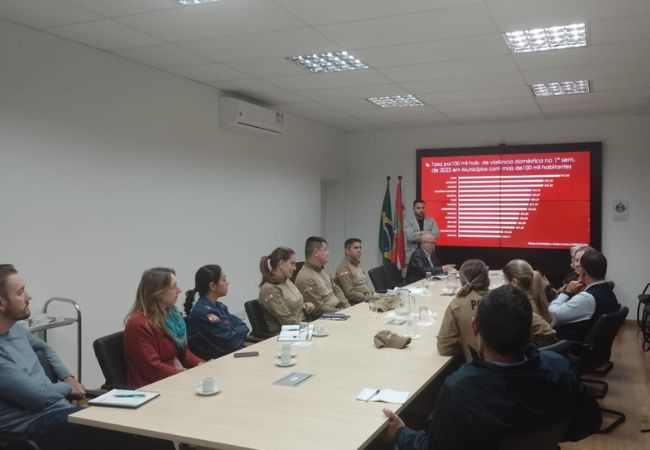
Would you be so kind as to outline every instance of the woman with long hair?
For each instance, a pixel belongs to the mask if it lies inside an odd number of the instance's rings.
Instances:
[[[504,278],[507,283],[522,290],[527,296],[531,304],[533,311],[532,328],[531,332],[533,341],[540,347],[546,346],[556,342],[556,333],[550,324],[552,320],[548,308],[548,302],[546,294],[546,286],[547,282],[544,278],[538,271],[534,270],[530,264],[524,260],[516,259],[507,263],[503,269]]]
[[[477,306],[480,301],[488,292],[490,283],[488,266],[480,259],[471,259],[464,262],[461,266],[459,272],[461,287],[446,309],[437,338],[437,347],[440,355],[452,355],[462,351],[466,361],[472,361],[472,353],[470,347],[477,351],[476,339],[472,331],[471,323]]]
[[[260,271],[262,275],[260,286],[259,300],[268,329],[273,333],[279,333],[282,325],[297,324],[305,320],[305,314],[309,314],[315,308],[312,303],[303,301],[303,296],[291,280],[296,267],[295,252],[289,247],[277,247],[270,255],[262,257],[260,261]]]
[[[175,308],[176,299],[181,291],[178,286],[174,269],[165,268],[153,268],[143,272],[137,291],[135,301],[126,319],[123,343],[124,347],[124,355],[127,367],[127,384],[138,387],[149,384],[200,364],[203,360],[192,353],[188,348],[185,323],[181,315]]]
[[[228,292],[228,281],[220,265],[205,265],[198,269],[195,275],[195,285],[194,289],[187,291],[184,306],[188,321],[188,338],[190,349],[196,354],[205,359],[214,359],[240,349],[244,347],[245,339],[250,330],[244,322],[236,316],[230,313],[226,305],[218,299],[226,296]],[[199,298],[194,305],[195,296],[198,292]]]

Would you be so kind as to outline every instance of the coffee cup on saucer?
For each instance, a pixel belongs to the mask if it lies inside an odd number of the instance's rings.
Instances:
[[[209,394],[214,392],[216,388],[216,380],[214,376],[206,376],[202,377],[199,383],[199,387],[198,389],[201,393],[205,394]]]

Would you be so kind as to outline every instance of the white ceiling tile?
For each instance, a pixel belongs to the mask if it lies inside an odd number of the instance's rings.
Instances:
[[[543,118],[542,112],[536,107],[520,107],[518,108],[492,109],[479,110],[457,111],[446,113],[451,119],[464,123],[478,120],[491,122],[517,120],[524,120],[539,119]]]
[[[277,105],[277,108],[283,111],[294,113],[298,115],[305,113],[327,112],[331,114],[332,109],[324,105],[317,102],[308,102],[304,103],[295,103],[289,104]]]
[[[366,20],[349,23],[342,23],[315,27],[322,33],[345,48],[363,48],[431,41],[441,39],[494,33],[496,30],[484,5],[470,5],[470,6],[432,11],[386,18]]]
[[[162,68],[172,68],[176,67],[198,65],[211,63],[212,61],[208,59],[190,52],[172,44],[162,44],[158,45],[128,49],[114,50],[113,52],[121,56],[152,66]]]
[[[592,80],[592,90],[596,92],[616,90],[642,88],[640,89],[650,88],[650,75],[644,75],[640,76],[617,77],[605,78],[596,78]]]
[[[547,117],[554,114],[565,114],[569,113],[573,114],[580,113],[619,114],[623,113],[630,114],[639,114],[643,112],[647,103],[647,99],[628,100],[618,101],[601,101],[582,103],[559,104],[557,105],[548,104],[542,106],[544,113]]]
[[[244,80],[218,81],[207,83],[223,90],[237,92],[255,97],[256,94],[262,94],[278,92],[282,92],[282,89],[258,79],[248,79]]]
[[[584,10],[581,6],[582,0],[502,0],[488,3],[488,7],[501,32],[513,31],[532,28],[564,25],[579,22],[583,22],[587,19]]]
[[[335,110],[342,111],[367,110],[375,110],[378,106],[365,99],[351,99],[347,100],[322,101],[321,103]]]
[[[589,24],[588,37],[590,45],[598,45],[650,39],[650,15],[642,15],[640,16],[628,17],[620,19],[605,20],[592,22]]]
[[[434,108],[446,114],[454,112],[487,110],[502,109],[513,109],[517,108],[526,109],[534,109],[538,107],[533,96],[531,94],[530,98],[518,98],[494,100],[482,100],[454,103],[436,104]]]
[[[518,98],[527,98],[533,96],[530,87],[521,85],[523,86],[517,86],[497,87],[489,89],[469,90],[423,94],[418,94],[419,99],[428,104],[436,105],[443,103],[458,103],[470,101],[491,100]]]
[[[534,71],[526,71],[522,72],[525,79],[529,84],[557,81],[582,80],[590,80],[593,78],[601,78],[635,76],[646,75],[650,74],[650,60],[645,60],[641,61],[624,62],[613,64],[606,64],[548,69],[542,69]]]
[[[163,43],[159,39],[131,29],[124,25],[111,20],[101,20],[46,29],[50,33],[98,48],[109,50],[115,49],[137,47],[153,45]]]
[[[304,90],[296,91],[296,93],[307,98],[318,101],[356,99],[363,99],[373,97],[403,95],[410,94],[405,89],[396,84],[381,84],[379,85],[350,87],[310,90]]]
[[[319,0],[276,0],[274,1],[312,25],[330,24],[337,22],[344,22],[363,19],[404,14],[440,8],[456,7],[465,4],[482,3],[482,0],[414,0],[404,1],[382,0],[329,0],[325,1]]]
[[[66,0],[67,2],[84,7],[101,15],[107,17],[112,17],[136,14],[147,12],[157,11],[181,7],[177,1],[171,0],[109,0]]]
[[[322,110],[320,111],[305,111],[300,113],[300,116],[305,117],[316,120],[323,119],[340,119],[343,115],[341,112],[329,110]]]
[[[439,93],[477,89],[486,89],[513,86],[526,86],[520,73],[512,73],[488,75],[480,76],[469,76],[444,79],[419,81],[400,83],[402,87],[415,94],[426,93]]]
[[[513,55],[517,64],[522,71],[571,66],[594,65],[623,61],[632,61],[650,57],[650,40],[632,42],[609,45],[596,46],[583,48],[578,48]]]
[[[377,69],[383,74],[392,81],[399,82],[404,82],[426,80],[442,78],[450,78],[464,76],[468,74],[479,75],[497,74],[517,71],[517,67],[509,55],[455,61],[439,62],[398,67],[390,67]]]
[[[599,104],[619,102],[641,101],[648,98],[650,94],[650,89],[647,88],[642,90],[633,89],[602,92],[595,92],[587,94],[564,95],[560,96],[537,97],[537,103],[543,108],[550,105],[556,106],[572,104],[581,104],[585,103],[592,104]]]
[[[510,53],[505,45],[501,34],[494,34],[454,39],[411,44],[364,49],[350,50],[367,64],[374,67],[383,67],[425,63],[430,62],[475,58],[486,56],[506,55]]]
[[[353,132],[374,131],[383,129],[380,126],[371,124],[365,122],[354,118],[349,118],[345,117],[343,118],[320,119],[319,122],[333,127],[343,131]]]
[[[584,9],[587,20],[597,20],[606,18],[623,17],[628,17],[646,14],[650,14],[650,3],[646,0],[582,0],[581,3]]]
[[[240,71],[227,66],[223,64],[210,64],[204,65],[181,67],[168,69],[169,72],[195,80],[207,83],[218,81],[227,81],[252,78],[251,76]]]
[[[267,32],[239,36],[208,39],[181,43],[182,46],[219,62],[226,62],[265,58],[297,56],[316,52],[342,50],[339,46],[311,28],[300,28],[296,29]]]
[[[417,128],[435,126],[440,126],[453,124],[453,121],[446,117],[429,117],[426,115],[418,115],[420,116],[401,117],[397,116],[387,117],[375,117],[366,119],[369,123],[378,125],[385,129],[413,128]]]
[[[101,19],[102,17],[85,9],[65,2],[60,0],[2,0],[0,3],[0,16],[22,24],[28,25],[35,28],[43,28],[63,25],[83,22],[92,20]]]
[[[323,73],[311,73],[307,72],[307,75],[268,78],[267,81],[290,91],[331,88],[336,87],[347,87],[371,85],[376,84],[387,83],[388,81],[385,77],[373,70],[360,70],[356,71],[337,72]]]
[[[425,106],[389,108],[384,108],[376,107],[370,110],[361,110],[347,111],[346,113],[355,117],[362,118],[373,118],[380,117],[378,118],[395,117],[412,117],[425,115],[429,118],[434,119],[443,119],[445,116],[430,106],[424,105]]]
[[[237,1],[224,1],[151,13],[122,17],[117,20],[134,28],[167,41],[173,42],[204,39],[222,36],[230,36],[267,31],[304,27],[304,23],[268,0],[239,0]]]
[[[297,75],[304,75],[310,73],[304,68],[299,66],[286,58],[272,58],[268,59],[264,59],[230,62],[228,65],[251,75],[261,78],[286,76]]]

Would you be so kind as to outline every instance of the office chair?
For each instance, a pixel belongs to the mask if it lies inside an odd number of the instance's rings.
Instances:
[[[0,432],[0,450],[39,450],[39,446],[26,435],[21,433],[4,432]]]
[[[296,268],[291,277],[290,278],[293,284],[294,283],[295,285],[295,281],[298,274],[300,270],[304,265],[304,261],[299,261],[301,262],[296,262]]]
[[[274,334],[270,332],[264,319],[264,313],[261,307],[258,298],[245,302],[244,307],[252,329],[249,335],[252,338],[257,340],[258,342],[274,336]]]
[[[97,339],[93,342],[93,347],[95,355],[105,379],[105,383],[102,385],[102,389],[108,390],[113,389],[132,389],[133,387],[128,385],[126,379],[126,364],[123,351],[123,338],[124,332],[120,331]]]
[[[376,292],[381,293],[386,293],[386,291],[392,287],[388,274],[383,266],[379,266],[371,269],[368,272],[371,281]]]
[[[623,306],[616,312],[602,315],[598,319],[583,342],[577,345],[578,353],[569,355],[575,362],[576,371],[581,375],[592,373],[599,375],[605,375],[610,372],[614,365],[610,360],[613,342],[629,311],[627,307]],[[626,420],[626,416],[623,412],[600,407],[601,411],[616,418],[612,423],[599,431],[602,435],[610,432]],[[582,378],[584,383],[600,386],[600,390],[595,392],[594,396],[600,399],[604,398],[610,386],[605,381]]]
[[[385,269],[391,284],[392,288],[405,286],[405,281],[402,275],[402,273],[394,263],[385,261],[383,265]]]

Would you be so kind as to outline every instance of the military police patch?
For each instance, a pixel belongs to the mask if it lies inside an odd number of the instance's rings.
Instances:
[[[215,323],[220,321],[219,317],[212,313],[210,313],[206,316],[210,323]]]

